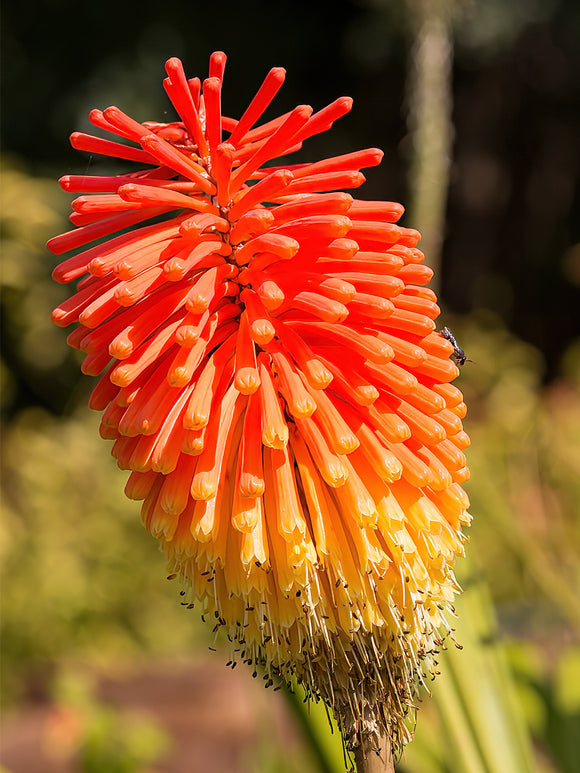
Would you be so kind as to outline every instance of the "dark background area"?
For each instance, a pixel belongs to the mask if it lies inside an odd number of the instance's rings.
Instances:
[[[165,58],[180,55],[189,74],[206,75],[209,52],[222,48],[228,55],[223,103],[226,113],[237,117],[271,65],[287,67],[288,79],[275,104],[278,113],[306,100],[318,108],[344,93],[355,97],[354,110],[327,136],[310,141],[305,151],[310,159],[372,145],[385,149],[385,159],[379,170],[370,170],[362,196],[408,201],[407,179],[412,150],[406,132],[407,77],[410,42],[409,17],[402,0],[362,0],[351,2],[206,3],[176,0],[168,6],[158,3],[81,2],[30,2],[5,4],[3,31],[3,152],[24,159],[31,174],[52,177],[86,168],[87,160],[69,148],[66,138],[72,130],[87,128],[86,111],[115,103],[141,120],[161,119],[170,109],[161,85]],[[580,159],[580,5],[574,0],[521,0],[518,4],[494,0],[455,3],[455,54],[453,78],[455,136],[441,279],[441,300],[447,311],[465,316],[480,308],[494,311],[515,334],[542,350],[547,382],[557,375],[562,354],[580,330],[580,252],[580,205],[577,182]],[[5,342],[8,360],[15,341]]]

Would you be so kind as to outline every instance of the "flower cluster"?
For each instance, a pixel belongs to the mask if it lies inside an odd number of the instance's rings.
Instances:
[[[351,98],[341,98],[316,113],[306,104],[265,123],[259,121],[284,81],[284,69],[272,68],[239,121],[222,115],[221,91],[226,55],[213,53],[207,80],[187,79],[179,59],[168,60],[165,88],[179,118],[171,123],[137,122],[115,107],[90,112],[91,123],[121,138],[119,142],[81,133],[71,135],[73,148],[129,161],[134,169],[118,176],[66,176],[59,181],[65,190],[80,194],[72,203],[74,229],[49,241],[53,254],[76,251],[53,271],[57,282],[78,281],[76,293],[53,312],[56,325],[76,324],[68,343],[85,354],[83,372],[100,376],[89,405],[103,413],[100,435],[112,441],[119,468],[131,471],[125,493],[142,502],[143,524],[161,542],[173,572],[232,642],[233,659],[263,666],[268,679],[296,680],[331,707],[349,744],[388,733],[397,747],[407,739],[406,720],[418,682],[435,669],[435,656],[449,627],[445,617],[457,590],[451,567],[461,553],[468,500],[460,484],[469,476],[463,451],[469,442],[461,423],[466,411],[460,391],[450,383],[458,374],[451,343],[436,332],[437,305],[416,230],[396,225],[404,210],[398,203],[360,200],[343,191],[363,184],[362,168],[380,164],[382,152],[371,148],[310,163],[272,165],[272,160],[299,150],[306,139],[327,129],[351,108]]]

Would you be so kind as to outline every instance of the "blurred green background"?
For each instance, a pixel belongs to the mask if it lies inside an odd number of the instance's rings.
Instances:
[[[467,559],[457,569],[466,592],[458,602],[457,638],[464,650],[450,648],[441,662],[443,672],[421,704],[416,738],[396,768],[401,773],[574,773],[580,758],[580,228],[578,182],[580,159],[580,6],[576,0],[362,0],[347,2],[205,3],[183,0],[163,4],[31,0],[3,7],[2,297],[2,695],[4,718],[0,771],[99,773],[329,772],[344,769],[340,741],[328,734],[326,716],[319,706],[306,718],[300,701],[264,689],[244,671],[230,672],[208,626],[180,605],[179,588],[165,579],[163,558],[139,522],[138,507],[123,497],[124,480],[97,434],[98,418],[85,407],[92,380],[79,375],[79,361],[49,320],[50,311],[69,292],[49,280],[56,261],[44,248],[45,240],[67,227],[68,198],[54,182],[62,173],[107,173],[110,163],[71,151],[66,140],[72,130],[87,130],[87,110],[115,103],[141,121],[172,115],[161,85],[165,58],[180,55],[190,75],[206,75],[209,52],[220,48],[229,54],[223,100],[226,114],[239,115],[272,65],[286,66],[289,77],[275,104],[277,114],[306,101],[319,108],[344,93],[355,97],[354,110],[326,137],[314,138],[301,153],[306,160],[376,145],[386,150],[383,166],[369,171],[362,197],[401,200],[409,207],[403,223],[422,229],[429,261],[437,268],[444,323],[452,328],[471,359],[458,382],[468,401],[473,525]]]

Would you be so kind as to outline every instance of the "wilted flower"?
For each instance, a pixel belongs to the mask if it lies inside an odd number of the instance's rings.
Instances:
[[[392,202],[358,200],[339,189],[360,187],[365,178],[359,169],[380,164],[382,152],[372,148],[311,163],[265,165],[275,158],[298,150],[307,138],[326,130],[352,107],[350,98],[341,98],[316,113],[306,104],[263,124],[258,122],[285,79],[284,69],[272,69],[239,121],[222,115],[220,95],[226,56],[220,52],[211,55],[208,80],[187,79],[179,59],[169,59],[164,85],[180,119],[171,123],[137,122],[115,107],[90,112],[91,123],[123,138],[121,143],[75,132],[70,140],[75,148],[136,163],[138,169],[118,176],[65,176],[62,188],[81,195],[73,201],[73,230],[51,240],[49,247],[56,254],[83,248],[53,271],[57,282],[79,281],[76,294],[53,312],[57,325],[78,324],[67,340],[86,354],[82,371],[101,377],[90,398],[90,407],[103,411],[101,435],[114,441],[113,452],[121,468],[132,471],[125,490],[130,499],[143,500],[142,515],[147,529],[160,540],[171,567],[233,643],[232,659],[262,665],[268,679],[294,679],[332,708],[349,745],[387,734],[398,748],[409,736],[406,724],[418,682],[435,669],[434,659],[449,626],[446,616],[457,590],[451,567],[462,550],[461,526],[469,521],[461,483],[469,476],[463,451],[469,442],[460,422],[466,411],[460,391],[449,383],[459,372],[450,358],[454,346],[434,329],[439,310],[415,230],[396,225],[404,207]]]

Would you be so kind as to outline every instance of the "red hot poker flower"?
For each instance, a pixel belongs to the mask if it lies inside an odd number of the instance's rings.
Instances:
[[[326,130],[352,107],[350,98],[341,98],[316,113],[306,104],[263,124],[259,120],[284,81],[284,69],[272,69],[239,121],[222,115],[221,91],[226,55],[213,53],[207,80],[187,79],[179,59],[169,59],[164,86],[180,118],[171,123],[137,122],[115,107],[90,112],[91,123],[121,138],[121,143],[75,132],[70,139],[76,149],[121,159],[134,169],[117,176],[64,176],[62,188],[81,195],[72,202],[74,229],[49,241],[53,254],[76,251],[53,271],[57,282],[78,281],[76,294],[53,312],[57,325],[76,324],[68,343],[85,353],[83,372],[101,377],[90,398],[90,407],[103,412],[100,435],[114,441],[113,453],[122,469],[131,470],[125,493],[142,504],[145,527],[160,540],[174,572],[226,630],[240,659],[263,665],[269,678],[295,679],[331,707],[349,744],[389,735],[397,748],[409,737],[405,723],[421,672],[430,669],[448,626],[445,617],[457,590],[451,567],[462,549],[467,500],[460,484],[469,476],[463,451],[469,442],[461,423],[466,410],[460,391],[449,383],[457,376],[452,344],[434,330],[439,311],[415,230],[396,225],[404,207],[392,202],[359,200],[341,190],[358,188],[365,179],[360,169],[380,164],[382,152],[373,148],[310,163],[270,165],[271,160],[298,150],[307,138]]]

